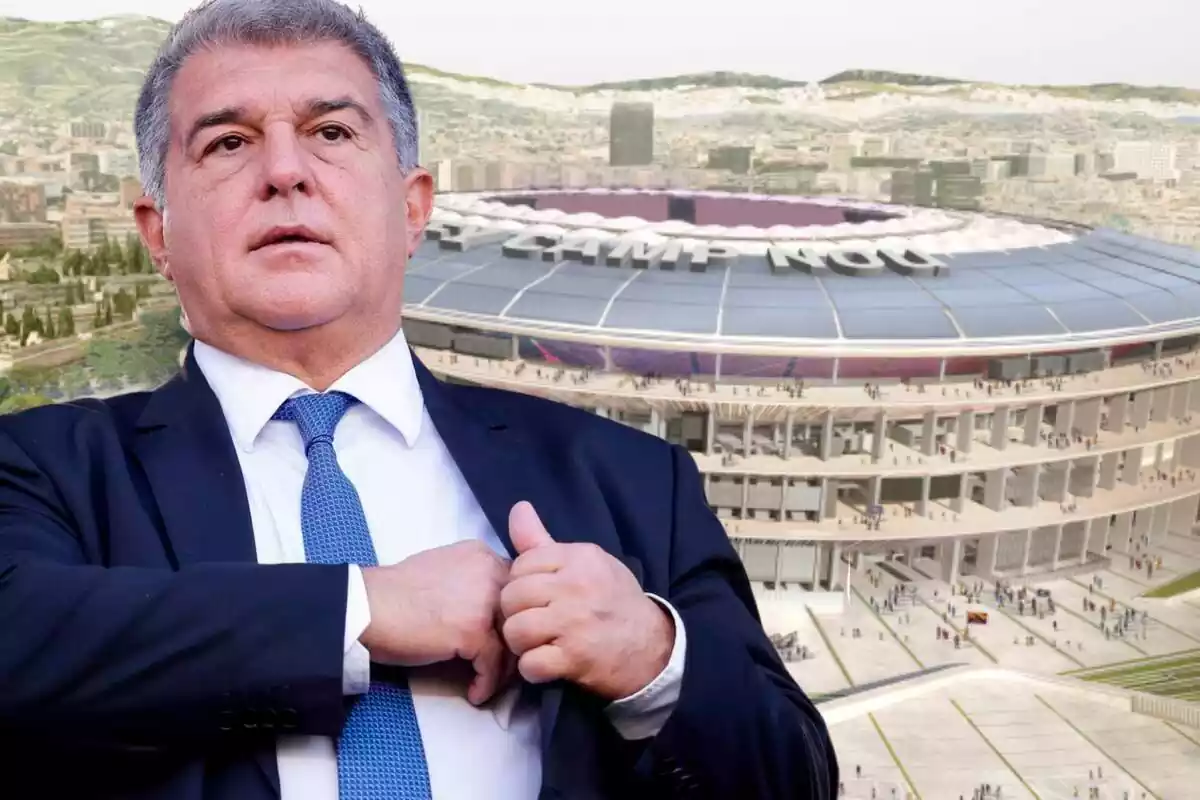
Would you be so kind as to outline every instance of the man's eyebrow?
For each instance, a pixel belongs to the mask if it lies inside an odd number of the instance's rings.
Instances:
[[[309,118],[321,117],[341,110],[350,110],[356,113],[364,124],[369,125],[373,124],[373,117],[363,104],[347,96],[334,99],[318,99],[310,100],[305,107]]]
[[[185,142],[185,149],[190,149],[198,135],[208,128],[235,123],[246,118],[246,110],[241,107],[226,107],[199,117],[191,126]]]
[[[350,110],[356,113],[365,125],[371,125],[374,120],[367,108],[361,103],[349,97],[345,96],[333,99],[314,99],[307,102],[304,107],[307,118],[314,118],[345,110]],[[232,105],[201,116],[191,126],[186,141],[185,148],[190,149],[196,138],[206,129],[219,126],[243,122],[248,115],[245,108]]]

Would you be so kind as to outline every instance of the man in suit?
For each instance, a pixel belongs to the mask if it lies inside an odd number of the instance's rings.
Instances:
[[[193,343],[179,375],[156,391],[47,407],[0,420],[0,736],[6,783],[40,797],[518,800],[615,797],[830,798],[838,780],[835,758],[821,718],[781,664],[760,627],[745,574],[705,499],[694,463],[681,448],[574,409],[517,394],[441,384],[416,360],[399,329],[404,269],[433,207],[431,177],[416,165],[412,103],[398,59],[377,29],[333,0],[212,0],[177,24],[147,76],[135,119],[145,196],[135,207],[140,234],[160,272],[175,285]]]

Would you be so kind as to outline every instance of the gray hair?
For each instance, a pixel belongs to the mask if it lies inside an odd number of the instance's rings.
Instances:
[[[407,172],[418,164],[418,138],[416,114],[402,65],[386,36],[367,20],[360,10],[357,14],[336,0],[208,0],[187,13],[172,29],[148,71],[136,106],[135,129],[142,187],[160,209],[165,209],[165,165],[170,139],[169,94],[173,80],[189,55],[197,51],[230,44],[272,46],[333,41],[346,45],[366,62],[378,80],[380,96],[392,133],[400,170]]]

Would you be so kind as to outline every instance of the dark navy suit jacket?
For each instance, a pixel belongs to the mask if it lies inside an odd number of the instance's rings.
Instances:
[[[0,419],[0,778],[12,797],[266,800],[279,795],[274,738],[284,733],[336,736],[347,713],[342,680],[347,571],[342,565],[258,565],[243,479],[221,408],[190,354],[181,373],[156,391],[40,408]],[[688,642],[681,696],[669,722],[652,740],[622,741],[603,714],[603,702],[568,684],[539,687],[543,735],[543,798],[833,798],[839,771],[823,720],[786,671],[761,628],[744,569],[706,502],[695,464],[683,449],[580,410],[515,393],[442,383],[415,362],[427,410],[497,533],[507,541],[507,514],[517,500],[531,500],[556,541],[594,542],[626,563],[648,591],[670,600],[685,623]]]

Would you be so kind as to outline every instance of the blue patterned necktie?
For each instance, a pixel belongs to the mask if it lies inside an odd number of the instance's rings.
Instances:
[[[309,461],[301,497],[302,534],[308,563],[376,565],[377,559],[358,493],[340,468],[333,445],[334,430],[345,412],[358,401],[344,392],[296,396],[286,401],[272,419],[297,423]],[[421,738],[411,693],[406,684],[372,681],[369,691],[354,703],[337,744],[339,800],[429,800],[432,795]]]

